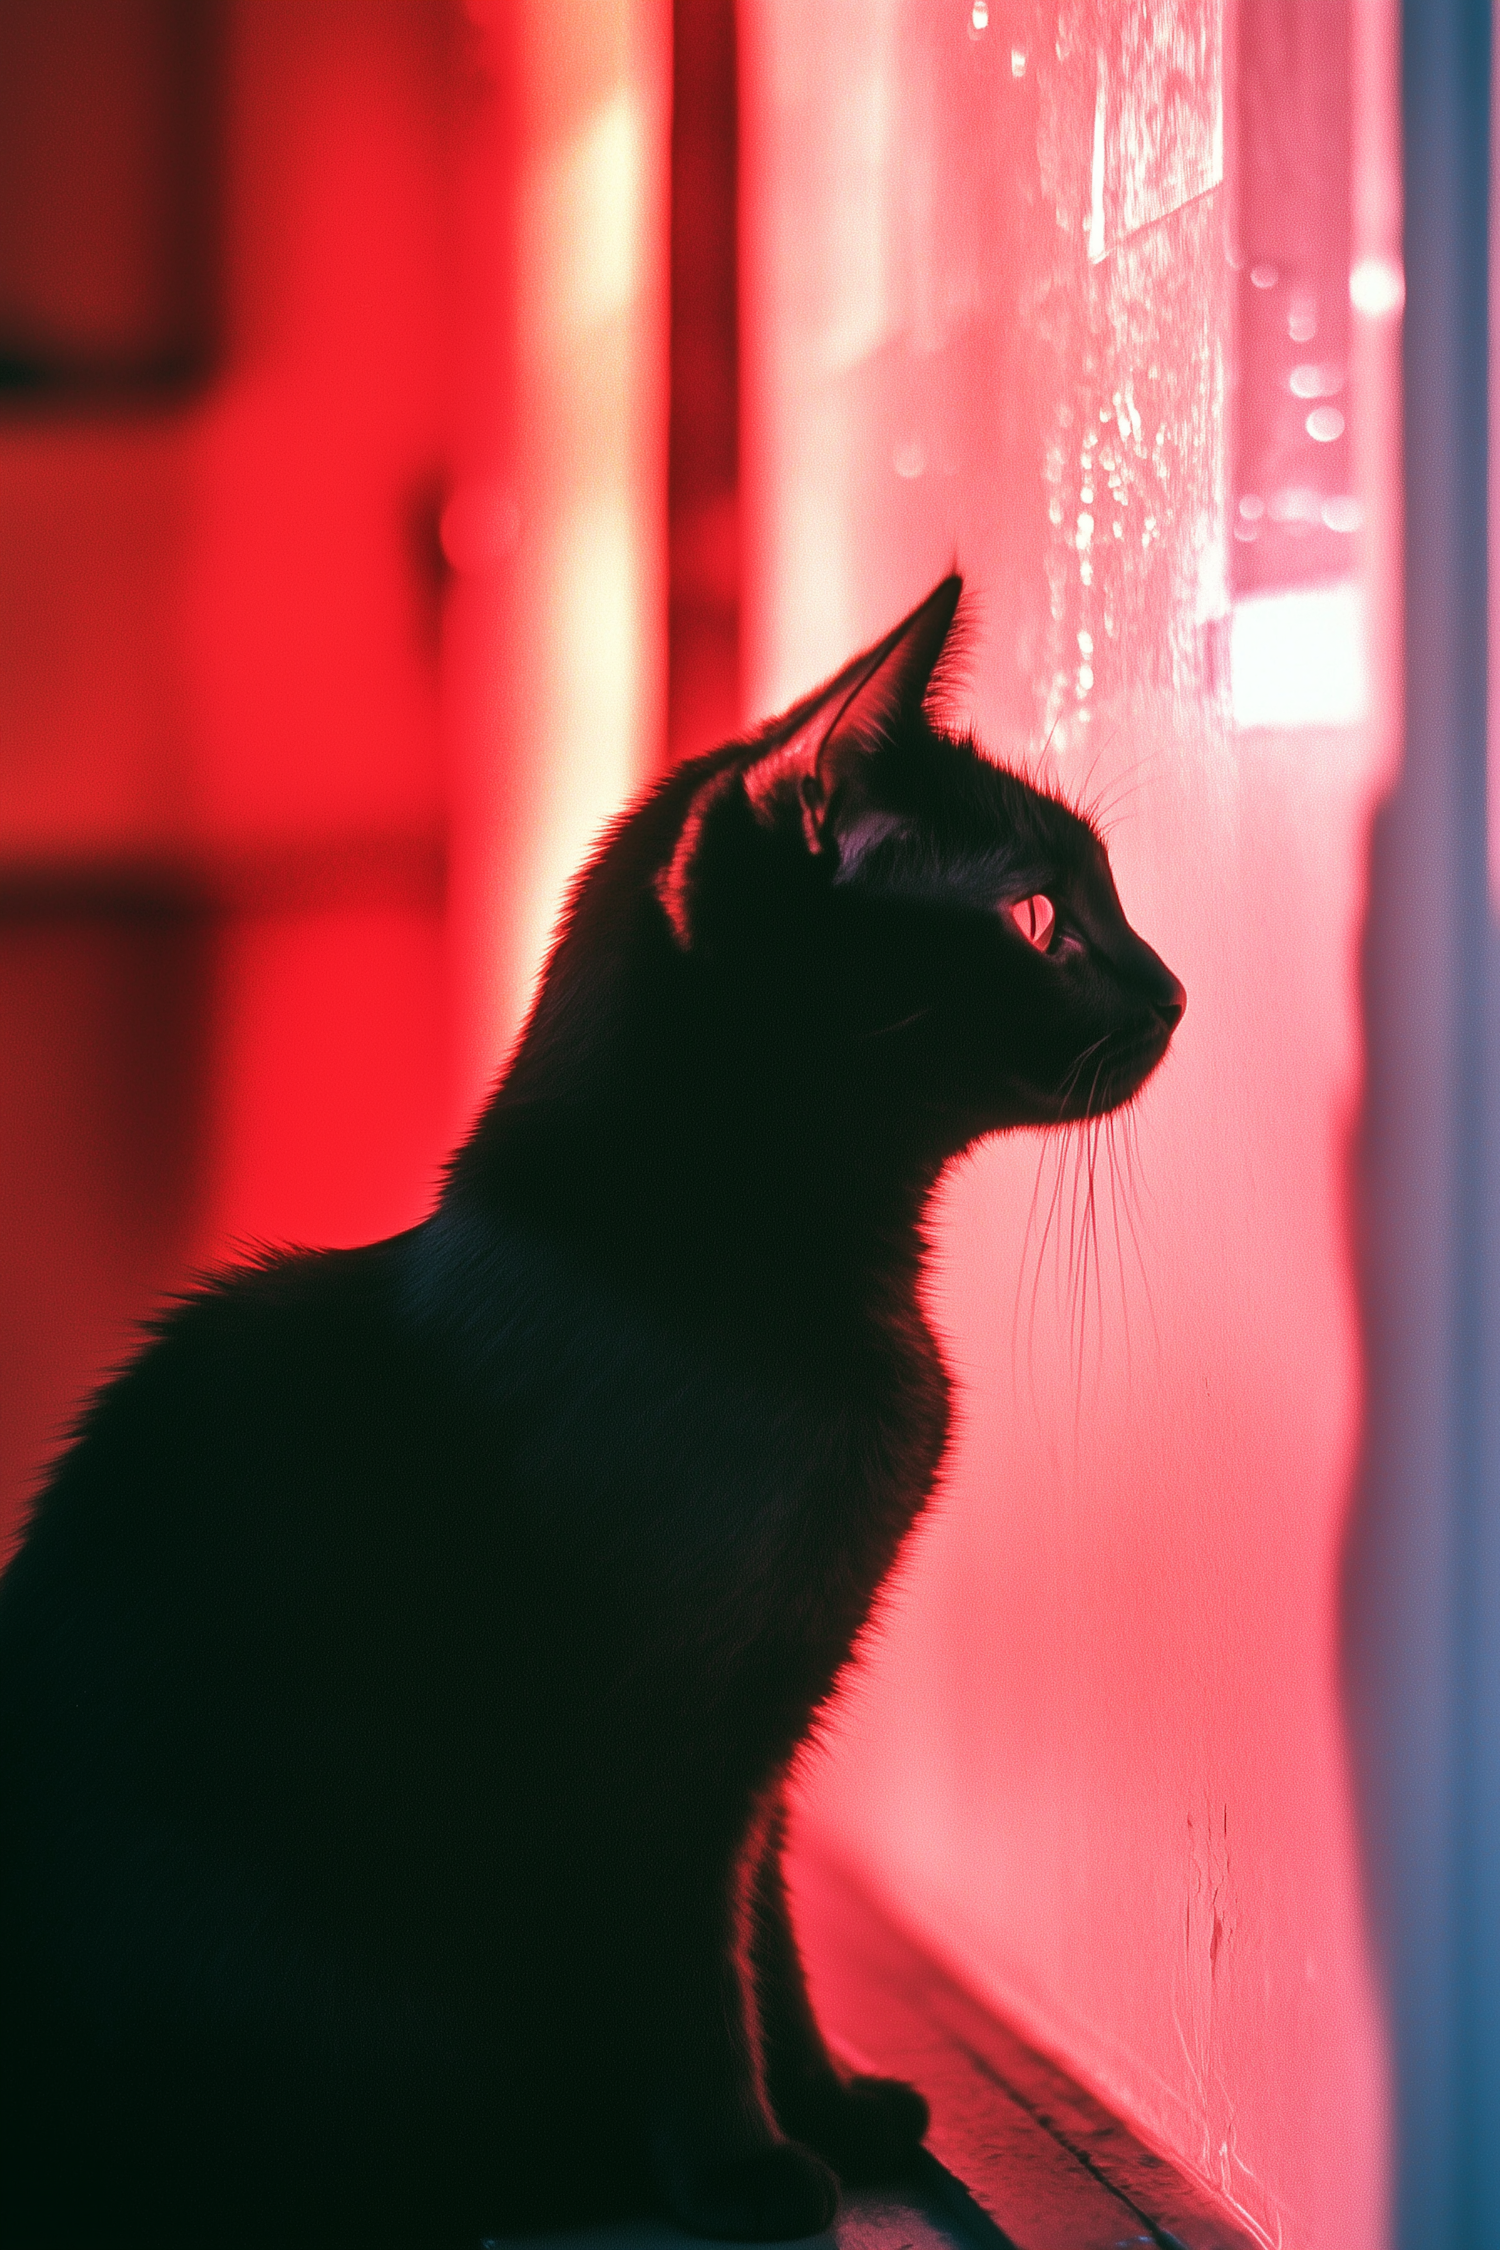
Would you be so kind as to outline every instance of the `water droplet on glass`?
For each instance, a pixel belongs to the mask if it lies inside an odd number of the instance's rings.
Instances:
[[[1289,379],[1289,386],[1293,394],[1300,398],[1330,397],[1342,389],[1344,380],[1343,368],[1336,363],[1324,363],[1302,363],[1292,369]]]
[[[1298,295],[1293,298],[1288,317],[1288,334],[1293,341],[1300,343],[1309,342],[1317,333],[1317,311],[1315,299],[1306,295]]]
[[[1356,310],[1374,317],[1387,316],[1400,310],[1404,302],[1404,272],[1398,260],[1372,254],[1358,260],[1351,270],[1349,284],[1350,299]]]
[[[1281,490],[1272,496],[1268,511],[1271,519],[1276,523],[1311,525],[1321,521],[1321,495],[1312,487],[1289,487]]]

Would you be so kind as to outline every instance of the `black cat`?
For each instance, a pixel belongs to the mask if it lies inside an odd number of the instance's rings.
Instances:
[[[674,772],[612,830],[578,883],[519,1051],[422,1227],[354,1252],[268,1256],[191,1296],[86,1413],[0,1590],[0,2210],[6,2242],[446,2240],[656,2202],[689,2229],[722,2237],[797,2237],[825,2226],[846,2183],[898,2171],[927,2122],[915,2090],[834,2068],[807,2003],[779,1871],[782,1786],[935,1479],[947,1427],[947,1379],[919,1305],[923,1210],[944,1164],[983,1133],[1096,1115],[1132,1097],[1161,1058],[1184,1007],[1183,988],[1123,919],[1103,846],[1085,820],[933,724],[923,706],[960,594],[949,577],[903,624],[780,722]]]

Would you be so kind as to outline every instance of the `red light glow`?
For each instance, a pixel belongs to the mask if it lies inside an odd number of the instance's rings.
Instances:
[[[961,1432],[938,1499],[828,1751],[808,1760],[804,1820],[981,1992],[1226,2199],[1260,2241],[1369,2249],[1384,2239],[1385,2065],[1339,1699],[1337,1562],[1361,1433],[1360,1338],[1345,1173],[1362,1067],[1357,963],[1369,814],[1392,763],[1396,468],[1390,286],[1394,97],[1387,11],[1322,11],[1306,84],[1276,9],[1242,8],[1233,70],[1211,5],[1087,11],[891,9],[874,18],[753,0],[744,19],[746,657],[752,708],[780,707],[958,560],[975,592],[969,681],[953,700],[987,745],[1099,809],[1126,912],[1194,995],[1160,1082],[1098,1141],[997,1144],[947,1183],[932,1290],[961,1391]]]

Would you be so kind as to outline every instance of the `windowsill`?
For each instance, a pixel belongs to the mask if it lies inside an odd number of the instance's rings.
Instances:
[[[1026,2045],[884,1913],[849,1870],[805,1843],[790,1868],[799,1932],[821,2023],[834,2047],[854,2066],[906,2077],[921,2087],[933,2110],[927,2145],[936,2161],[1018,2250],[1121,2250],[1124,2245],[1157,2245],[1159,2250],[1255,2250],[1247,2230],[1215,2204],[1208,2189],[1153,2150],[1056,2064]]]

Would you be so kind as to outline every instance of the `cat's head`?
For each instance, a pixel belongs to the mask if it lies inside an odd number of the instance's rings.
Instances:
[[[891,633],[756,739],[706,760],[676,804],[670,847],[653,868],[652,899],[684,974],[758,1049],[762,1025],[853,1078],[875,1100],[910,1104],[933,1116],[937,1137],[959,1144],[984,1130],[1097,1116],[1130,1099],[1162,1059],[1186,1004],[1183,986],[1125,919],[1101,837],[1072,806],[998,765],[933,720],[926,707],[956,612],[962,582],[949,576]]]

